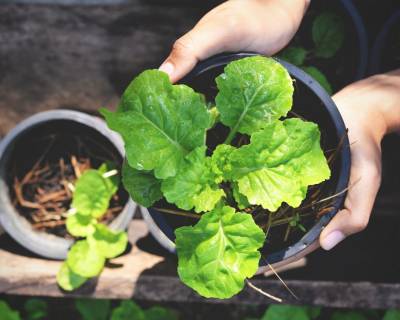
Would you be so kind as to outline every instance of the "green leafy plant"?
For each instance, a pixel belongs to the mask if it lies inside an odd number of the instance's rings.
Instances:
[[[2,320],[21,320],[21,318],[19,312],[12,309],[10,307],[5,301],[0,300],[0,315]]]
[[[317,68],[309,65],[309,61],[315,58],[328,59],[334,57],[343,44],[345,37],[345,30],[343,22],[339,16],[331,12],[324,12],[315,17],[312,26],[311,34],[314,47],[310,49],[307,49],[301,46],[290,46],[283,50],[279,55],[279,57],[301,68],[319,82],[324,89],[330,94],[332,94],[332,87],[326,76]]]
[[[79,287],[90,278],[98,276],[104,267],[106,260],[113,258],[123,253],[126,248],[128,240],[125,232],[116,232],[98,221],[106,213],[111,199],[118,189],[119,181],[117,174],[117,170],[109,163],[105,163],[96,170],[90,169],[84,172],[77,180],[74,189],[72,202],[66,222],[67,229],[70,234],[80,240],[76,241],[69,250],[67,259],[62,265],[57,275],[57,281],[60,287],[67,291],[73,290]]]
[[[111,320],[178,320],[177,314],[173,311],[169,309],[164,308],[157,306],[144,310],[134,302],[130,300],[123,300],[117,308],[114,309],[111,316]]]
[[[26,319],[29,320],[36,320],[43,319],[47,316],[48,312],[48,306],[46,302],[44,300],[35,298],[32,298],[25,301],[24,306],[24,310],[26,315]]]
[[[110,300],[104,299],[85,299],[75,299],[75,306],[77,310],[81,316],[82,320],[105,320],[109,319],[110,309],[111,311],[111,305]]]
[[[296,118],[281,120],[292,108],[293,85],[291,77],[283,66],[271,58],[255,56],[230,62],[216,79],[218,90],[214,103],[207,104],[202,95],[185,85],[173,85],[166,74],[157,70],[147,70],[135,78],[125,91],[116,112],[101,110],[110,128],[120,133],[124,140],[127,160],[122,172],[124,185],[134,200],[140,204],[149,207],[162,198],[181,209],[196,211],[199,222],[193,226],[184,226],[175,230],[178,259],[178,274],[183,282],[205,297],[228,298],[241,291],[247,278],[252,277],[257,270],[261,255],[259,249],[263,246],[266,235],[254,219],[252,212],[271,217],[285,203],[294,208],[299,206],[305,198],[308,186],[318,184],[330,177],[330,170],[320,144],[320,132],[316,124]],[[206,144],[206,135],[217,125],[228,127],[229,131],[224,142],[211,151]]]
[[[266,311],[261,320],[312,320],[317,318],[320,314],[322,308],[305,306],[281,305],[271,305]]]

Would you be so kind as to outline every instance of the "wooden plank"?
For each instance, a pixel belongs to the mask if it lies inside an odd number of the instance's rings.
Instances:
[[[266,305],[272,302],[248,287],[236,297],[226,300],[204,299],[181,283],[175,272],[176,262],[173,258],[165,258],[159,255],[140,249],[134,244],[128,254],[113,260],[113,268],[107,267],[99,277],[73,293],[66,293],[58,288],[55,277],[61,262],[28,257],[9,252],[4,249],[0,250],[0,293],[7,294],[60,297],[88,297],[120,299],[131,298],[156,302],[203,302],[212,303]],[[400,284],[388,284],[364,282],[350,283],[346,282],[291,280],[286,282],[301,300],[295,300],[283,287],[279,281],[257,277],[251,282],[266,291],[284,299],[284,303],[317,305],[330,307],[365,308],[392,308],[400,306]],[[134,220],[131,224],[129,232],[131,242],[135,243],[147,235],[147,228],[142,220]]]

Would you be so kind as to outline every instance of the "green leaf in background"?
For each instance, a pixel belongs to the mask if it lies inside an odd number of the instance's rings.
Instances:
[[[396,309],[391,309],[386,311],[384,316],[382,320],[400,320],[400,310]]]
[[[312,77],[326,90],[329,95],[331,95],[333,92],[332,88],[328,80],[324,74],[318,69],[316,67],[310,66],[305,66],[301,68]]]
[[[134,201],[145,207],[149,207],[153,205],[156,201],[160,200],[163,196],[161,190],[161,181],[155,178],[152,172],[141,171],[131,167],[125,162],[122,169],[122,181],[125,188],[128,192]]]
[[[119,112],[113,113],[105,109],[100,110],[111,129],[117,131],[124,138],[127,159],[130,166],[139,170],[153,170],[156,177],[160,179],[175,176],[185,156],[194,149],[205,144],[205,133],[211,122],[210,115],[206,105],[201,96],[188,86],[182,85],[172,85],[166,73],[156,70],[146,70],[133,80],[124,93],[119,108]]]
[[[146,320],[145,315],[143,311],[137,304],[130,300],[125,300],[121,302],[119,306],[112,311],[111,320]]]
[[[178,320],[178,318],[176,314],[172,311],[162,307],[156,306],[144,311],[145,317],[146,320]]]
[[[96,219],[89,215],[82,215],[78,213],[72,213],[74,214],[69,213],[67,218],[66,221],[66,227],[68,232],[75,237],[85,237],[94,232],[95,230]]]
[[[105,262],[105,258],[102,253],[98,252],[96,248],[89,245],[88,241],[84,240],[79,240],[73,244],[68,254],[67,261],[68,267],[76,274],[80,276],[89,278],[97,276],[102,270],[104,266]]]
[[[48,313],[48,309],[47,302],[42,299],[32,298],[25,301],[24,306],[24,310],[26,314],[26,319],[29,320],[37,320],[42,319],[46,317]]]
[[[300,306],[285,305],[270,305],[261,320],[312,320],[318,317],[321,309],[316,307]]]
[[[20,316],[18,311],[15,311],[9,307],[9,305],[4,301],[0,300],[0,319],[3,320],[21,320]]]
[[[306,186],[319,183],[330,177],[330,170],[320,145],[320,133],[317,125],[296,118],[273,122],[262,130],[252,135],[250,144],[244,146],[234,151],[230,156],[230,161],[233,169],[231,179],[237,182],[239,192],[246,197],[249,203],[255,205],[260,205],[264,208],[274,212],[285,202],[293,207],[298,207],[306,194]]]
[[[110,192],[112,195],[116,193],[117,192],[120,181],[119,174],[115,174],[109,177],[105,178],[104,177],[105,182],[108,187]],[[117,168],[114,163],[110,162],[105,162],[96,170],[102,175],[103,175],[113,170],[117,170]]]
[[[239,190],[238,184],[236,182],[232,182],[232,193],[235,200],[237,204],[239,209],[244,209],[250,206],[250,204],[248,201],[247,197],[240,193]]]
[[[294,65],[298,66],[302,66],[304,63],[305,59],[307,55],[307,50],[302,47],[290,46],[289,46],[279,53],[278,57],[281,59],[286,61]]]
[[[333,57],[336,53],[342,46],[344,41],[345,35],[345,28],[344,23],[341,17],[331,12],[324,12],[317,16],[314,21],[312,27],[312,37],[315,47],[315,56],[323,58],[329,58]]]
[[[197,148],[186,157],[185,161],[175,177],[169,178],[163,181],[161,189],[167,201],[175,204],[180,208],[186,210],[194,209],[197,213],[212,210],[225,194],[223,190],[217,185],[215,175],[211,169],[211,158],[205,156],[206,146]]]
[[[110,307],[111,305],[110,300],[104,299],[86,299],[82,298],[75,300],[75,306],[82,318],[82,320],[107,320],[110,312]]]
[[[331,320],[368,320],[368,318],[360,312],[354,311],[337,311],[333,313],[330,319]]]
[[[71,291],[78,288],[85,283],[88,279],[89,278],[83,277],[73,272],[68,266],[67,262],[64,262],[61,266],[59,271],[57,274],[57,282],[60,287],[66,291]]]
[[[95,232],[88,236],[87,240],[91,248],[95,248],[95,250],[106,258],[113,258],[121,254],[125,251],[128,241],[127,233],[123,231],[117,232],[110,229],[104,224],[95,224]]]
[[[255,223],[251,215],[243,213],[237,213],[234,208],[227,206],[217,208],[210,212],[203,214],[197,225],[181,227],[175,230],[176,240],[176,248],[178,256],[178,274],[183,282],[204,297],[222,298],[229,298],[243,289],[245,279],[254,275],[257,270],[260,257],[258,249],[262,247],[265,239],[264,233]]]
[[[231,128],[231,132],[227,139],[226,143],[230,143],[236,132],[247,134],[251,134],[257,131],[273,121],[285,116],[292,106],[293,85],[291,77],[285,68],[274,59],[260,56],[255,56],[234,61],[225,66],[224,73],[215,78],[219,92],[216,97],[216,105],[220,113],[220,118],[222,123]]]
[[[82,215],[89,215],[96,218],[100,217],[107,211],[110,200],[113,194],[109,184],[105,180],[100,172],[96,170],[91,169],[84,172],[79,178],[76,183],[71,206],[76,209],[77,212]]]

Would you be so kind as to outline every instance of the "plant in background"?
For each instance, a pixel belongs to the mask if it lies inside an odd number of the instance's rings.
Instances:
[[[308,186],[318,184],[330,177],[330,170],[320,144],[320,133],[317,125],[297,118],[281,120],[292,107],[293,86],[291,77],[283,66],[271,58],[255,56],[230,62],[216,79],[218,93],[215,99],[215,108],[209,108],[202,95],[185,85],[172,85],[167,75],[159,70],[147,70],[134,79],[123,94],[118,110],[114,113],[105,109],[101,110],[110,128],[120,133],[124,140],[127,162],[123,168],[123,183],[133,199],[140,204],[149,207],[162,198],[184,210],[192,210],[198,214],[199,222],[193,226],[180,227],[175,230],[178,259],[178,274],[183,282],[204,297],[228,298],[241,291],[247,278],[252,277],[257,270],[261,256],[259,249],[263,246],[266,235],[254,220],[255,213],[272,216],[284,203],[297,208],[306,196]],[[218,123],[230,129],[224,142],[211,151],[206,145],[206,134]]]
[[[310,49],[307,49],[301,46],[290,46],[283,50],[279,55],[280,58],[293,64],[303,69],[307,73],[317,80],[326,91],[330,94],[332,94],[332,87],[326,76],[317,68],[314,66],[310,66],[308,61],[316,58],[329,59],[335,56],[335,55],[342,46],[345,38],[344,33],[345,28],[343,22],[340,17],[333,13],[329,12],[319,14],[314,20],[311,31],[314,47]]]
[[[101,272],[107,259],[113,258],[119,255],[125,251],[127,244],[127,234],[124,232],[116,232],[98,221],[106,212],[108,208],[112,197],[118,189],[119,181],[117,170],[110,163],[105,163],[96,170],[90,169],[85,171],[77,180],[73,189],[73,196],[71,205],[66,222],[66,226],[69,233],[73,236],[78,239],[69,250],[67,259],[62,265],[57,275],[57,281],[61,288],[68,291],[74,290],[79,287],[90,278],[98,276]]]

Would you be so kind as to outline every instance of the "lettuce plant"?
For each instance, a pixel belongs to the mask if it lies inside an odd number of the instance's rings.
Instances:
[[[289,46],[279,54],[279,57],[301,68],[319,82],[324,89],[330,94],[332,94],[332,87],[327,78],[319,69],[314,66],[307,65],[307,58],[316,58],[329,59],[333,57],[342,46],[345,38],[344,31],[344,24],[340,17],[333,13],[329,12],[324,12],[315,17],[312,26],[311,34],[314,47],[308,50],[301,46]]]
[[[116,170],[109,164],[105,163],[96,170],[93,169],[87,170],[78,178],[74,187],[72,203],[66,221],[66,226],[69,233],[76,238],[80,239],[73,244],[68,253],[67,259],[62,265],[57,275],[57,281],[61,288],[68,291],[78,288],[90,278],[97,276],[101,273],[107,259],[113,258],[123,253],[127,245],[127,234],[124,232],[116,232],[110,229],[98,220],[105,214],[109,207],[110,200],[118,189],[119,181]]]
[[[120,133],[125,143],[126,153],[126,162],[123,168],[123,184],[135,201],[148,208],[161,198],[183,210],[192,210],[199,214],[200,221],[193,226],[184,226],[175,230],[178,259],[178,274],[183,282],[205,297],[228,298],[242,290],[246,278],[253,276],[257,270],[265,237],[263,230],[257,224],[248,210],[255,207],[263,208],[265,214],[274,214],[284,202],[293,207],[298,207],[306,196],[308,186],[320,183],[330,177],[330,171],[320,144],[320,132],[316,124],[296,118],[282,120],[292,107],[293,86],[291,77],[283,66],[271,58],[256,56],[233,61],[226,66],[223,73],[216,78],[218,93],[213,104],[207,104],[203,96],[186,85],[173,85],[166,74],[157,70],[146,70],[134,79],[124,93],[116,113],[101,109],[110,128]],[[206,146],[206,136],[217,124],[229,128],[229,133],[222,144],[211,150]],[[245,137],[249,138],[249,144],[239,143]]]

